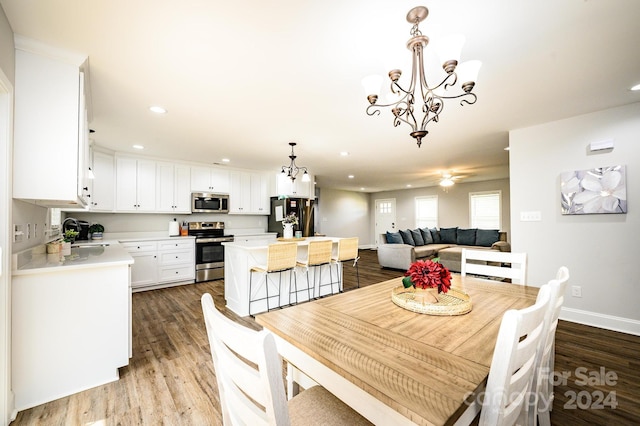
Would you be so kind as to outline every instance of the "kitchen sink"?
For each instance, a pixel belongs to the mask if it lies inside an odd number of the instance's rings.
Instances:
[[[80,243],[75,243],[71,245],[71,248],[76,248],[95,247],[107,247],[111,244],[110,243],[104,242],[84,242]]]

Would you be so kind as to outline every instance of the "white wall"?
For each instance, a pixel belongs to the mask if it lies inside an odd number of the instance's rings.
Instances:
[[[372,244],[369,216],[370,212],[370,199],[367,193],[320,188],[316,208],[316,219],[317,227],[316,232],[334,237],[359,237],[359,247],[365,247]]]
[[[528,278],[532,285],[540,286],[553,277],[560,266],[567,265],[571,274],[569,286],[581,286],[582,298],[572,297],[569,288],[561,318],[640,335],[640,276],[638,272],[640,223],[640,162],[640,102],[630,105],[518,130],[510,131],[510,165],[512,228],[512,250],[528,252],[529,269]],[[564,172],[619,164],[627,166],[627,182],[628,214],[561,215],[560,204],[559,175]],[[613,138],[615,145],[614,151],[595,154],[587,152],[589,143]],[[521,222],[519,218],[522,211],[540,211],[543,219],[538,222]]]
[[[372,209],[370,213],[373,221],[375,204],[376,199],[396,198],[397,229],[414,229],[416,225],[415,214],[415,197],[434,195],[438,195],[439,227],[449,227],[470,228],[469,193],[476,192],[500,190],[502,195],[502,231],[506,231],[508,239],[510,239],[510,196],[509,179],[501,179],[481,182],[457,183],[445,192],[440,186],[393,191],[378,192],[371,195]]]

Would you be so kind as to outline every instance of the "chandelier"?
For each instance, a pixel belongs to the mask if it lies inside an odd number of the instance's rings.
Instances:
[[[298,167],[295,163],[296,156],[294,153],[294,148],[297,144],[294,142],[290,142],[289,144],[291,147],[291,153],[289,156],[291,162],[289,166],[282,166],[281,174],[285,174],[294,182],[300,170],[304,171],[302,178],[302,182],[310,182],[310,177],[306,167]]]
[[[402,122],[410,125],[412,129],[411,136],[416,139],[417,145],[421,146],[422,140],[428,133],[426,127],[429,122],[438,122],[446,99],[454,99],[461,98],[460,104],[474,104],[478,97],[471,91],[474,88],[481,62],[476,60],[463,63],[458,66],[459,57],[465,40],[462,35],[449,37],[440,45],[439,56],[446,75],[440,83],[434,86],[428,85],[424,70],[424,49],[429,42],[429,38],[421,33],[418,26],[428,15],[428,9],[422,5],[409,10],[406,18],[413,26],[410,32],[411,38],[407,43],[407,48],[412,51],[412,73],[408,91],[401,87],[398,82],[402,73],[400,69],[393,69],[388,74],[391,81],[390,89],[395,99],[388,104],[377,104],[382,78],[378,75],[365,77],[362,82],[370,104],[366,110],[368,115],[380,114],[380,107],[391,107],[391,111],[394,117],[394,126],[399,126]],[[420,104],[416,105],[416,90],[419,86]]]

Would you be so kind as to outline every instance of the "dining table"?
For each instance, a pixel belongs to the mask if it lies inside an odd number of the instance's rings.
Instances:
[[[392,303],[392,291],[402,285],[402,277],[366,286],[336,295],[257,315],[255,321],[274,334],[280,355],[288,364],[288,382],[294,372],[324,387],[373,423],[379,425],[401,424],[442,425],[466,423],[475,416],[487,379],[502,317],[507,310],[524,308],[534,304],[538,291],[537,287],[509,283],[452,274],[452,287],[471,297],[471,312],[458,315],[434,315],[412,311]]]

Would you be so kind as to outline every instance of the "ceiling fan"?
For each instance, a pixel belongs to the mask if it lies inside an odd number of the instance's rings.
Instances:
[[[439,171],[436,173],[434,173],[433,183],[442,186],[443,188],[447,188],[454,185],[454,184],[462,179],[472,176],[471,174],[465,173],[460,173],[455,170],[450,170],[446,171]]]

